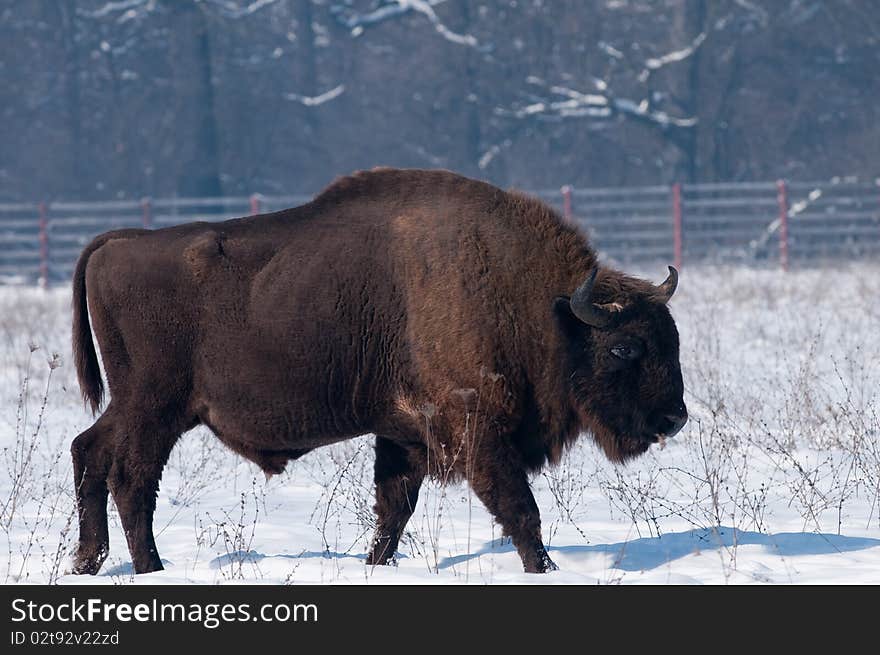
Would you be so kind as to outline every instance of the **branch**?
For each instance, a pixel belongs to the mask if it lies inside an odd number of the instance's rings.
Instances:
[[[276,3],[278,0],[255,0],[248,2],[242,7],[239,3],[232,0],[203,0],[217,8],[219,13],[228,18],[237,19],[254,14],[265,7]]]
[[[624,54],[619,50],[615,48],[608,43],[604,41],[599,41],[597,45],[605,54],[612,58],[617,59],[624,59]]]
[[[80,9],[76,12],[87,18],[103,18],[116,12],[124,12],[119,18],[119,23],[129,19],[149,12],[155,9],[155,0],[119,0],[117,1],[108,2],[98,9],[93,11]]]
[[[344,7],[337,5],[332,6],[330,10],[340,23],[352,31],[354,36],[358,36],[363,33],[363,27],[375,25],[385,21],[405,14],[412,10],[408,0],[390,0],[390,3],[364,14],[349,11]],[[447,0],[427,0],[428,5],[439,5]]]
[[[505,140],[497,144],[492,145],[478,160],[478,166],[480,170],[485,170],[495,158],[498,155],[502,152],[502,149],[509,147],[513,142],[509,139],[505,139]]]
[[[643,83],[647,81],[649,76],[655,71],[671,63],[676,63],[691,57],[705,40],[707,36],[707,32],[703,31],[695,38],[690,45],[657,58],[650,58],[644,62],[645,69],[638,75],[638,80]]]
[[[762,234],[757,238],[751,241],[749,245],[749,250],[753,258],[756,257],[758,252],[767,246],[768,241],[779,231],[781,224],[781,219],[777,217],[769,223]],[[793,219],[810,207],[823,196],[823,191],[819,187],[810,191],[804,199],[792,203],[788,210],[787,215],[788,219]]]
[[[748,0],[734,0],[734,3],[757,17],[762,28],[766,28],[769,21],[769,15],[766,9]]]
[[[408,6],[427,17],[434,27],[437,32],[447,40],[457,44],[477,48],[479,44],[476,38],[468,34],[461,35],[450,30],[442,23],[433,8],[431,0],[398,0],[398,3],[402,3]]]
[[[284,96],[287,100],[298,102],[305,106],[312,107],[321,105],[338,97],[345,91],[345,86],[341,84],[336,87],[324,93],[317,96],[305,96],[293,93],[289,93]]]
[[[457,44],[481,49],[479,42],[475,37],[469,34],[460,34],[449,29],[439,18],[433,8],[447,0],[391,0],[391,2],[367,13],[350,12],[345,8],[338,5],[331,7],[331,11],[340,23],[351,31],[353,36],[360,36],[363,32],[365,27],[373,26],[391,19],[413,12],[421,14],[429,20],[436,30],[444,39]]]
[[[665,129],[670,127],[683,128],[693,128],[699,120],[695,117],[674,117],[663,111],[652,109],[648,100],[643,100],[638,103],[630,99],[614,97],[607,89],[607,85],[602,79],[593,81],[600,93],[584,93],[570,88],[557,85],[547,86],[540,78],[528,77],[528,83],[546,88],[553,95],[564,97],[564,100],[551,100],[539,98],[532,103],[514,110],[496,109],[495,114],[521,119],[532,117],[559,119],[588,117],[598,119],[609,119],[618,114],[626,115]]]
[[[90,18],[104,18],[117,12],[123,12],[116,21],[121,23],[134,18],[138,18],[151,12],[156,8],[156,0],[116,0],[107,3],[95,11],[78,10],[80,15]],[[214,8],[221,15],[228,18],[236,19],[251,15],[268,6],[274,4],[279,0],[252,0],[242,5],[233,0],[191,0]]]
[[[647,100],[643,100],[637,104],[634,101],[626,99],[612,99],[611,101],[614,107],[617,111],[656,125],[663,128],[669,127],[690,128],[697,126],[698,118],[694,116],[681,118],[672,116],[663,111],[652,110]]]

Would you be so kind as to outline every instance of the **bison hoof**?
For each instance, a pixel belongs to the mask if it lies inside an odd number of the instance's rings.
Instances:
[[[108,554],[107,548],[103,546],[96,548],[83,548],[81,545],[74,560],[72,571],[74,574],[81,575],[85,574],[92,575],[96,575],[106,559]]]
[[[133,558],[133,566],[136,574],[141,574],[154,572],[164,570],[164,566],[154,550],[150,554],[142,558]]]
[[[135,574],[141,574],[150,573],[164,570],[164,566],[160,563],[151,563],[143,566],[137,565],[135,567]]]
[[[524,571],[527,573],[545,573],[558,570],[559,567],[553,562],[545,550],[542,548],[535,556],[524,561]]]
[[[393,554],[387,554],[383,553],[379,554],[372,552],[366,556],[366,566],[397,566],[397,561]]]
[[[396,543],[392,546],[390,537],[381,535],[381,534],[374,537],[371,549],[366,558],[366,565],[371,566],[392,565],[396,565],[396,561],[394,557],[396,549]]]

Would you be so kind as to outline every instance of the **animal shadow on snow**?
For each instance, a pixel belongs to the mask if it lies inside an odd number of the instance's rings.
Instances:
[[[590,554],[607,554],[613,556],[614,568],[634,572],[652,569],[697,552],[725,547],[760,545],[775,555],[783,556],[835,554],[880,547],[880,539],[867,538],[818,533],[787,533],[765,534],[740,530],[723,526],[715,529],[695,529],[678,533],[668,533],[656,538],[640,538],[629,541],[607,544],[562,546],[548,546],[547,551],[567,555]],[[446,558],[440,562],[439,568],[448,568],[490,553],[516,552],[508,539],[497,539],[487,543],[476,552]]]
[[[133,563],[129,560],[104,568],[101,572],[101,575],[106,577],[121,576],[134,576],[135,574]],[[166,569],[174,563],[161,557],[161,562]]]
[[[725,526],[715,529],[698,529],[677,533],[668,533],[656,538],[643,538],[608,544],[560,546],[548,546],[547,551],[568,555],[593,554],[607,554],[613,556],[614,568],[634,572],[652,569],[697,552],[725,547],[760,545],[775,555],[784,556],[835,554],[880,547],[880,539],[857,537],[818,533],[787,533],[765,534],[740,530]],[[331,551],[306,551],[296,554],[267,554],[252,550],[226,554],[210,560],[209,568],[216,569],[235,563],[257,562],[265,558],[314,559],[338,559],[347,558],[364,560],[367,556],[362,553],[346,553]],[[516,552],[507,537],[486,542],[479,550],[470,553],[447,557],[440,561],[438,569],[447,569],[484,555]],[[107,576],[133,574],[132,562],[124,562],[103,572]],[[396,559],[407,559],[406,555],[398,553]],[[171,563],[163,560],[165,566]]]
[[[346,553],[329,550],[323,551],[305,551],[295,554],[266,554],[251,550],[249,551],[240,551],[219,556],[211,560],[209,566],[213,569],[218,569],[231,564],[244,563],[254,563],[266,558],[307,559],[341,559],[346,558],[366,560],[366,553]]]
[[[323,559],[341,559],[346,558],[366,560],[366,553],[347,553],[332,551],[305,551],[295,554],[284,553],[274,554],[267,554],[252,550],[247,551],[238,551],[217,556],[210,560],[208,564],[210,569],[217,570],[229,565],[248,564],[256,563],[267,558],[308,559],[318,558]],[[130,560],[111,567],[100,573],[104,576],[134,575],[134,569]],[[163,565],[167,568],[172,562],[162,559]],[[405,559],[406,555],[398,554],[396,559]]]

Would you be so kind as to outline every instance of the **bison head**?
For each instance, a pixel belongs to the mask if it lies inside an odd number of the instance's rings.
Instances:
[[[557,297],[555,301],[556,316],[564,336],[566,368],[573,403],[583,428],[589,429],[611,460],[621,462],[645,452],[653,444],[675,435],[687,422],[687,410],[683,400],[683,384],[679,361],[679,342],[677,330],[666,304],[677,287],[678,273],[670,266],[668,279],[659,286],[609,271],[597,280],[597,268],[570,297]]]

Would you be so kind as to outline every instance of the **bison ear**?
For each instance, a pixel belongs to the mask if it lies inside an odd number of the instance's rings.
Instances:
[[[556,296],[553,302],[553,309],[557,322],[564,333],[570,338],[576,338],[583,334],[584,323],[578,319],[572,310],[569,297],[565,296]]]
[[[553,308],[554,312],[557,316],[566,315],[574,316],[570,306],[570,298],[567,296],[555,296],[553,303]]]

